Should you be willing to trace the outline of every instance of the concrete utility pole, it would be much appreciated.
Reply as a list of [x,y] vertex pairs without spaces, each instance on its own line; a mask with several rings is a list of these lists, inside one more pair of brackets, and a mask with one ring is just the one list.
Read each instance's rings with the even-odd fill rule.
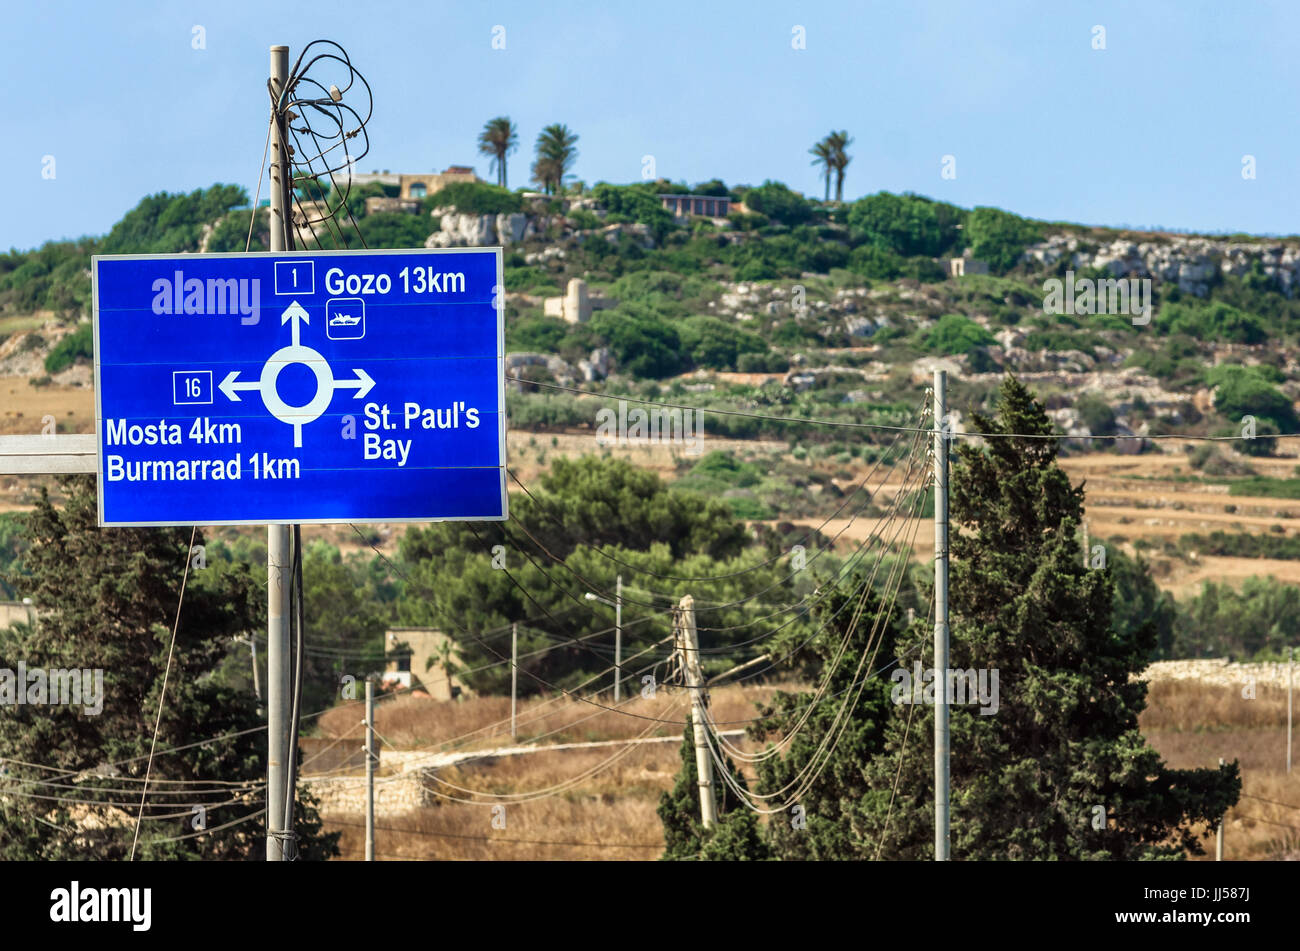
[[714,796],[713,761],[708,748],[704,712],[707,701],[699,657],[699,648],[693,598],[688,595],[682,598],[677,612],[678,644],[683,656],[683,668],[692,697],[692,723],[702,824],[705,829],[712,828],[716,822],[716,804]]
[[596,601],[614,607],[616,612],[615,639],[614,688],[614,702],[618,703],[621,697],[621,651],[622,641],[621,634],[622,582],[620,574],[616,578],[616,600],[611,601],[592,592],[586,593],[585,598],[590,601]]
[[621,696],[621,653],[622,642],[621,631],[622,584],[621,574],[616,576],[616,597],[615,601],[616,619],[615,664],[614,701],[617,705]]
[[1286,771],[1290,774],[1292,763],[1292,723],[1294,668],[1294,659],[1295,649],[1292,645],[1290,649],[1288,669],[1288,684],[1287,707],[1288,711],[1287,724],[1287,744]]
[[[285,571],[289,568],[290,525],[270,525],[268,529],[268,683],[267,687],[268,753],[267,780],[267,861],[286,860],[283,834],[288,792],[286,784],[288,757],[294,753],[288,749],[291,713],[289,612]],[[290,250],[287,228],[289,165],[286,128],[277,108],[273,108],[273,127],[270,148],[270,199],[269,238],[271,251]],[[288,75],[288,46],[271,46],[270,51],[271,94],[278,99],[283,91]]]
[[518,623],[513,621],[512,626],[511,681],[511,740],[517,739],[516,713],[517,709],[517,635]]
[[[1216,861],[1223,861],[1224,834],[1224,824],[1226,820],[1226,812],[1221,818],[1216,833]],[[1221,767],[1225,764],[1225,760],[1221,757],[1218,762]]]
[[366,708],[365,721],[366,732],[365,739],[366,778],[365,861],[374,862],[375,838],[374,779],[375,771],[374,714],[373,680],[368,676],[365,681],[365,704]]
[[934,374],[934,455],[935,489],[934,512],[935,552],[934,707],[935,861],[946,861],[950,858],[949,771],[950,747],[947,687],[949,659],[948,604],[948,489],[948,438],[943,428],[946,414],[946,371],[936,370]]

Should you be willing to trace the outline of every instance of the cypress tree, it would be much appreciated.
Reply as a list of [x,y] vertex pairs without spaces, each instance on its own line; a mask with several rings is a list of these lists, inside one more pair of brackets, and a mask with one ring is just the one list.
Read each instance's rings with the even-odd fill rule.
[[[770,855],[755,813],[742,803],[737,795],[715,771],[714,789],[717,823],[712,830],[704,830],[701,819],[698,779],[693,741],[692,718],[688,712],[680,755],[683,763],[672,789],[662,794],[657,810],[664,828],[665,848],[661,860],[708,860],[731,861],[768,859]],[[743,789],[748,790],[748,785],[730,758],[723,756],[728,769]]]
[[[24,524],[28,548],[22,564],[22,589],[34,598],[37,621],[0,630],[0,668],[102,669],[102,711],[90,713],[82,706],[41,704],[0,706],[0,751],[5,771],[0,777],[0,858],[121,860],[130,856],[140,795],[152,742],[182,578],[190,557],[188,528],[99,528],[93,478],[65,478],[66,504],[56,509],[45,490]],[[252,697],[232,689],[216,671],[234,636],[260,628],[265,598],[248,572],[214,565],[189,572],[178,628],[136,856],[145,859],[264,859],[264,820],[259,818],[218,829],[265,806],[264,790],[246,788],[264,781],[266,737]],[[311,797],[300,791],[295,817],[300,859],[324,858],[336,854],[337,833],[324,834]]]
[[[1041,405],[1016,378],[1008,376],[1002,385],[995,419],[974,414],[972,431],[988,436],[983,447],[958,445],[951,480],[951,667],[999,673],[996,709],[985,714],[974,704],[951,706],[951,839],[954,859],[1162,859],[1203,853],[1196,826],[1217,823],[1239,795],[1241,783],[1236,762],[1217,769],[1170,769],[1145,742],[1136,722],[1146,700],[1147,684],[1138,679],[1157,645],[1156,624],[1115,626],[1113,615],[1113,581],[1108,570],[1084,567],[1078,534],[1085,495],[1057,464],[1057,439],[1026,437],[1053,434],[1052,424]],[[933,705],[915,710],[905,751],[901,740],[909,710],[906,703],[896,706],[886,731],[888,754],[867,766],[869,781],[877,790],[891,790],[897,774],[900,786],[887,825],[877,797],[865,802],[860,833],[873,840],[883,836],[885,858],[933,858]],[[913,630],[900,640],[900,653],[926,648],[927,631]]]

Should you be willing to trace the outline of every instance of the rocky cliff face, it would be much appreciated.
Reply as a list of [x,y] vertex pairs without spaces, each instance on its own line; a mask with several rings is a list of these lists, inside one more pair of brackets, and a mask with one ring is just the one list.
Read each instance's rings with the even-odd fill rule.
[[453,208],[439,208],[432,213],[440,216],[440,229],[427,238],[425,246],[429,248],[507,246],[521,242],[535,233],[535,226],[530,216],[524,213],[489,215],[460,214]]
[[1090,267],[1108,269],[1114,277],[1144,278],[1176,284],[1185,292],[1201,297],[1206,296],[1217,274],[1240,276],[1247,274],[1258,264],[1264,274],[1277,281],[1283,293],[1290,298],[1300,286],[1300,247],[1279,242],[1275,244],[1234,242],[1215,239],[1171,236],[1164,239],[1140,242],[1121,239],[1091,246],[1073,234],[1057,234],[1028,249],[1022,257],[1022,261],[1053,267],[1063,258],[1068,258],[1072,267],[1079,270]]

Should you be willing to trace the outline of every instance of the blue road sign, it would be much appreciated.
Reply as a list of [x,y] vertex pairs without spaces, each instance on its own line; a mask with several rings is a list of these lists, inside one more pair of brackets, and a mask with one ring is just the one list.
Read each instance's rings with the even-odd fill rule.
[[101,525],[181,525],[499,520],[506,519],[504,351],[501,249],[96,256],[93,261],[96,412],[98,444],[99,517]]

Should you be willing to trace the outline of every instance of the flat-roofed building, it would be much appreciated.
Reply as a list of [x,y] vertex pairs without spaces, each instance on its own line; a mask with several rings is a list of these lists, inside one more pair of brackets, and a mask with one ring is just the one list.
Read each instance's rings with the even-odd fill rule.
[[[385,634],[386,669],[382,677],[383,682],[412,690],[421,689],[435,700],[450,700],[473,694],[454,673],[462,664],[454,641],[438,629],[426,627],[401,627],[388,629]],[[449,676],[444,667],[444,658],[452,665],[452,672]]]
[[659,196],[662,207],[671,212],[677,217],[700,216],[718,218],[725,218],[730,214],[732,201],[727,197],[664,194]]

